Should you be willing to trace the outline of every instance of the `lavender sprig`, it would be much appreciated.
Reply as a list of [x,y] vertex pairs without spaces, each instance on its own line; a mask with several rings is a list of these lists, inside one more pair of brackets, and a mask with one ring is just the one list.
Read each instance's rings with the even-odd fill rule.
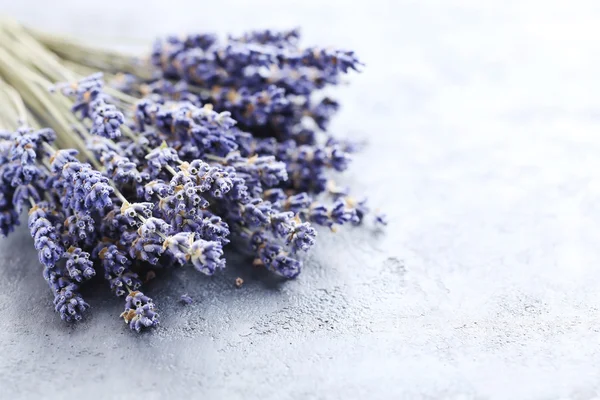
[[[255,263],[285,278],[295,278],[301,271],[303,254],[314,246],[318,224],[334,230],[340,225],[361,223],[369,211],[366,201],[354,201],[347,190],[330,187],[331,174],[345,171],[356,146],[334,137],[326,129],[340,105],[336,100],[316,93],[322,88],[340,83],[347,71],[360,69],[361,64],[352,51],[317,47],[300,48],[300,32],[296,29],[287,31],[255,31],[221,41],[212,33],[168,38],[155,44],[150,58],[155,70],[149,74],[131,63],[130,58],[106,57],[101,63],[90,53],[90,66],[105,65],[110,75],[116,73],[118,88],[106,86],[101,73],[82,78],[60,64],[60,59],[74,55],[70,62],[85,63],[85,57],[57,50],[59,58],[37,45],[37,56],[21,59],[25,51],[0,52],[0,74],[14,80],[26,102],[13,95],[20,120],[28,119],[25,105],[49,122],[57,131],[22,128],[0,132],[0,233],[7,235],[18,223],[18,213],[30,206],[29,227],[49,285],[55,297],[55,307],[65,321],[79,320],[88,306],[78,292],[100,270],[114,295],[126,297],[122,318],[135,332],[159,324],[153,300],[139,291],[143,281],[155,277],[154,268],[188,264],[208,276],[225,267],[224,248],[233,236],[248,241]],[[46,96],[42,89],[50,81],[74,78],[73,82],[55,84],[55,93]],[[382,225],[388,222],[383,214],[375,213],[375,223]],[[319,193],[334,200],[313,199]]]

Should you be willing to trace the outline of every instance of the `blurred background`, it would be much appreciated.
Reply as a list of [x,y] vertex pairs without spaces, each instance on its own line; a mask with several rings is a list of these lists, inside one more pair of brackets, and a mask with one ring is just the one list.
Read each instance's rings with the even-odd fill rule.
[[[167,284],[156,284],[152,294],[161,306],[162,327],[151,335],[132,336],[117,318],[118,304],[90,296],[94,315],[75,329],[64,325],[51,311],[30,238],[23,229],[0,245],[0,398],[107,396],[112,398],[190,395],[214,398],[333,399],[337,398],[584,399],[600,398],[599,286],[600,282],[600,205],[600,116],[598,94],[600,3],[593,1],[528,0],[516,1],[468,0],[274,1],[260,0],[180,1],[133,0],[75,1],[0,0],[0,13],[35,27],[142,52],[160,35],[202,31],[238,33],[249,29],[302,27],[304,44],[331,45],[354,50],[366,65],[362,74],[349,74],[349,85],[335,90],[343,109],[330,128],[340,136],[368,140],[368,148],[356,156],[346,181],[389,215],[391,223],[383,236],[356,229],[322,236],[300,279],[274,288],[246,276],[243,267],[211,280],[186,271]],[[186,310],[173,304],[184,291],[202,300]],[[249,283],[240,290],[232,289],[231,280],[241,274]]]

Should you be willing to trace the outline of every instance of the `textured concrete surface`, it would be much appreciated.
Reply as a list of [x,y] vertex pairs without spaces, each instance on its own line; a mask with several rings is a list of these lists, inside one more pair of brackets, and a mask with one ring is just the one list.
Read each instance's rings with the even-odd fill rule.
[[[51,310],[51,304],[30,239],[22,229],[0,244],[0,398],[118,398],[351,399],[441,398],[460,399],[600,399],[600,295],[600,205],[600,115],[598,107],[600,56],[597,47],[600,6],[594,1],[340,1],[225,1],[205,2],[159,1],[54,1],[50,7],[31,0],[0,0],[0,10],[47,29],[91,36],[150,38],[157,34],[195,30],[240,31],[247,28],[303,26],[307,43],[339,44],[355,49],[368,65],[363,74],[351,76],[352,85],[337,91],[345,107],[332,128],[344,136],[369,139],[370,146],[357,157],[347,180],[389,214],[392,223],[386,234],[377,235],[368,229],[346,230],[334,235],[323,231],[300,279],[283,284],[253,274],[244,261],[231,262],[227,273],[209,279],[187,270],[177,271],[166,283],[151,283],[148,291],[159,304],[163,325],[150,334],[132,335],[118,318],[122,305],[118,299],[104,300],[103,288],[85,294],[93,307],[86,321],[76,326],[64,325]],[[177,304],[178,295],[187,292],[198,301],[188,308]],[[237,275],[247,281],[240,290],[232,286]]]

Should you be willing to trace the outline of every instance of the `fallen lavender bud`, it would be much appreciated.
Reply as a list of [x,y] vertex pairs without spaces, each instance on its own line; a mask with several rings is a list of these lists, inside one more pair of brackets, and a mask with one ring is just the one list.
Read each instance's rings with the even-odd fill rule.
[[180,302],[186,305],[189,305],[193,303],[193,299],[187,294],[182,294],[180,297]]

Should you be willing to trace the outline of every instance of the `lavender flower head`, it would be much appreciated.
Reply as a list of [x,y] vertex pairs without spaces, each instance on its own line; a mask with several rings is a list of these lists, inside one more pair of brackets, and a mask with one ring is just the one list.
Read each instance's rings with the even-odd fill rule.
[[[104,59],[101,66],[90,52],[90,60],[78,59],[79,64],[109,69],[112,76],[122,77],[118,87],[105,88],[102,73],[94,74],[72,83],[60,83],[54,87],[69,98],[44,99],[57,104],[54,110],[47,101],[31,105],[32,95],[24,99],[26,107],[37,110],[41,104],[49,121],[58,124],[59,141],[52,130],[20,128],[15,132],[0,131],[0,234],[9,234],[19,222],[19,213],[30,206],[28,225],[47,282],[53,294],[55,309],[65,321],[79,321],[88,307],[79,290],[100,271],[113,295],[127,297],[121,317],[134,332],[159,324],[153,300],[139,291],[142,275],[147,281],[156,277],[153,266],[188,265],[209,276],[225,267],[224,248],[232,238],[244,240],[251,249],[255,264],[289,280],[301,272],[303,253],[313,248],[317,234],[314,224],[336,229],[340,225],[360,224],[369,210],[365,201],[354,201],[348,191],[328,185],[333,174],[347,170],[352,146],[327,132],[331,118],[341,106],[335,99],[323,97],[320,90],[340,83],[342,75],[363,65],[352,51],[319,47],[299,47],[300,30],[256,31],[220,40],[210,33],[168,38],[155,44],[150,58],[153,66],[123,63],[123,58]],[[32,75],[43,71],[46,62],[42,56],[39,63],[33,61]],[[75,142],[79,149],[54,149],[58,144]],[[60,113],[69,106],[81,122]],[[311,195],[321,193],[330,201],[314,202]],[[379,225],[388,223],[382,213],[374,217]],[[193,299],[183,294],[181,301],[188,305]]]
[[223,252],[221,244],[219,242],[211,241],[207,241],[202,239],[198,239],[192,243],[189,252],[192,263],[197,270],[207,275],[212,275],[219,269],[225,268],[225,260],[221,259]]
[[89,306],[81,297],[77,291],[78,289],[77,285],[73,284],[62,278],[58,278],[58,286],[62,286],[55,292],[54,306],[55,304],[55,310],[60,313],[61,319],[67,322],[81,321],[83,312],[89,308]]
[[155,327],[159,322],[158,317],[159,315],[154,311],[155,307],[152,299],[146,296],[141,292],[137,291],[133,291],[126,297],[125,309],[121,315],[125,322],[133,330],[139,332],[144,328]]

